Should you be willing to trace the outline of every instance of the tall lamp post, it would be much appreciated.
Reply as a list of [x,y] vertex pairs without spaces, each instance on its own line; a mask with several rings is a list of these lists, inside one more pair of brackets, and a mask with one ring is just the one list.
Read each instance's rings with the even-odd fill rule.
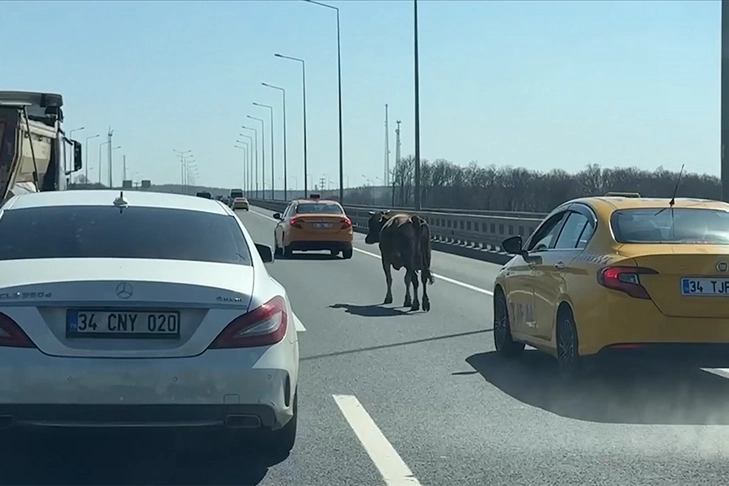
[[263,119],[255,117],[248,115],[247,118],[260,122],[261,126],[261,153],[262,157],[261,164],[261,173],[262,195],[262,199],[266,200],[265,199],[265,138],[264,140],[265,123]]
[[273,112],[274,110],[272,106],[253,102],[252,104],[256,106],[263,107],[268,109],[270,113],[270,134],[271,156],[271,200],[275,200],[275,190],[274,186],[275,182],[275,165],[274,142],[274,123]]
[[275,57],[277,57],[294,61],[301,63],[302,69],[302,84],[303,106],[303,148],[304,170],[304,197],[308,197],[308,167],[307,144],[307,125],[306,102],[306,80],[305,61],[302,59],[279,54],[275,54]]
[[248,193],[247,188],[246,190],[248,180],[247,177],[247,172],[249,144],[246,142],[237,142],[242,145],[236,145],[233,147],[243,150],[243,159],[242,163],[243,175],[243,179],[241,188]]
[[250,194],[253,193],[253,142],[254,144],[253,137],[241,133],[239,136],[245,138],[246,142],[239,140],[236,142],[244,144],[248,146],[248,159],[247,170],[246,168],[248,174],[246,178],[248,182],[246,192]]
[[418,32],[418,0],[413,0],[414,8],[414,93],[415,99],[414,108],[415,114],[414,127],[415,149],[415,165],[414,170],[415,184],[415,191],[414,204],[416,212],[421,210],[421,170],[420,147],[420,104],[419,81],[419,55]]
[[257,129],[245,126],[240,127],[246,130],[250,130],[254,132],[254,137],[252,137],[254,143],[255,165],[254,169],[255,191],[256,198],[259,198],[259,184],[258,169],[259,165],[258,152],[258,133]]
[[283,88],[265,83],[262,83],[263,86],[278,90],[282,93],[283,131],[283,170],[284,174],[283,179],[284,188],[283,189],[284,193],[283,195],[284,201],[288,201],[287,192],[287,182],[288,178],[287,173],[287,144],[286,111],[286,92],[284,88]]
[[338,8],[330,5],[313,0],[305,0],[310,3],[336,11],[337,37],[337,58],[338,80],[338,119],[339,141],[339,195],[340,203],[344,204],[344,185],[343,162],[343,128],[342,105],[342,87],[341,64],[341,49],[340,26],[340,13]]
[[86,137],[85,142],[86,161],[85,162],[85,173],[86,183],[89,184],[89,154],[88,150],[89,140],[92,139],[100,137],[100,133],[92,136]]
[[726,202],[729,202],[729,159],[727,159],[726,146],[729,142],[729,0],[722,0],[721,5],[721,51],[720,112],[721,119],[720,126],[721,148],[720,154],[721,164],[722,199]]

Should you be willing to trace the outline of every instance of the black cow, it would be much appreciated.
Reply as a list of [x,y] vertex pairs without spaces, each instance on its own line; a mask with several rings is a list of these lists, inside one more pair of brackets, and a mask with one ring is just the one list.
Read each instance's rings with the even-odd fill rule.
[[[428,282],[432,285],[435,281],[430,271],[431,255],[431,237],[428,223],[417,215],[399,214],[377,211],[370,211],[369,230],[364,242],[370,244],[379,243],[382,264],[386,279],[387,289],[384,304],[393,303],[391,265],[396,271],[405,266],[406,274],[404,279],[406,287],[406,297],[403,305],[413,311],[419,310],[420,304],[418,297],[418,271],[420,271],[423,288],[422,302],[424,311],[430,311],[430,303],[427,291]],[[410,294],[410,283],[414,291],[414,299]]]

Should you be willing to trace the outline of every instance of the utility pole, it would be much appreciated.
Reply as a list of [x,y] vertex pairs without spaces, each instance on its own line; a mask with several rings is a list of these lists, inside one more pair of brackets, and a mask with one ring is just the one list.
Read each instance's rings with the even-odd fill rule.
[[[400,164],[401,152],[401,144],[400,127],[401,121],[397,119],[396,124],[396,136],[395,159],[395,166],[393,172],[398,169]],[[393,208],[395,205],[395,192],[396,178],[392,177],[391,183],[392,189],[392,202]]]
[[388,108],[388,104],[385,104],[385,153],[384,174],[383,181],[385,186],[389,186],[390,159],[389,136],[389,129]]
[[721,59],[720,98],[720,137],[721,141],[720,150],[721,177],[722,189],[722,198],[725,202],[729,200],[729,160],[727,157],[726,146],[729,142],[729,0],[722,0],[721,5]]
[[113,189],[113,162],[112,155],[113,151],[112,146],[113,148],[112,141],[113,131],[109,126],[108,135],[107,133],[108,141],[108,159],[109,181],[109,189]]
[[126,155],[123,155],[123,180],[127,180],[127,172],[126,159]]
[[326,187],[327,178],[325,177],[320,177],[319,182],[319,191],[320,193],[324,191]]
[[413,0],[414,12],[414,86],[414,135],[415,147],[414,186],[415,191],[414,198],[414,209],[417,211],[421,210],[421,199],[422,195],[421,190],[421,163],[420,140],[420,91],[419,58],[419,48],[418,9],[418,0]]

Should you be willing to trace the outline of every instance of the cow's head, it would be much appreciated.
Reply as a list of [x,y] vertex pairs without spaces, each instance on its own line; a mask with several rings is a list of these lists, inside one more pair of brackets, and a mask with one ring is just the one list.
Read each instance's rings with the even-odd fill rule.
[[369,211],[370,217],[368,223],[368,233],[365,238],[365,244],[371,244],[378,243],[380,240],[380,233],[385,223],[388,219],[389,210],[385,212],[379,211]]

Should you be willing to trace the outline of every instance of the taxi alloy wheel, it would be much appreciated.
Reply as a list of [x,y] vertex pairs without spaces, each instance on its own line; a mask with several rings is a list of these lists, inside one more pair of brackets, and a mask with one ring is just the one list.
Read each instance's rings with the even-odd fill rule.
[[496,295],[494,301],[494,318],[493,333],[494,343],[497,353],[507,357],[511,357],[516,356],[523,352],[525,347],[524,343],[514,341],[511,332],[506,298],[500,290]]
[[342,255],[344,259],[351,259],[353,255],[353,249],[351,248],[349,248],[342,251]]
[[573,317],[571,311],[562,311],[558,317],[556,338],[557,358],[560,377],[566,381],[576,378],[581,373],[581,359],[579,355],[579,344],[577,332]]

